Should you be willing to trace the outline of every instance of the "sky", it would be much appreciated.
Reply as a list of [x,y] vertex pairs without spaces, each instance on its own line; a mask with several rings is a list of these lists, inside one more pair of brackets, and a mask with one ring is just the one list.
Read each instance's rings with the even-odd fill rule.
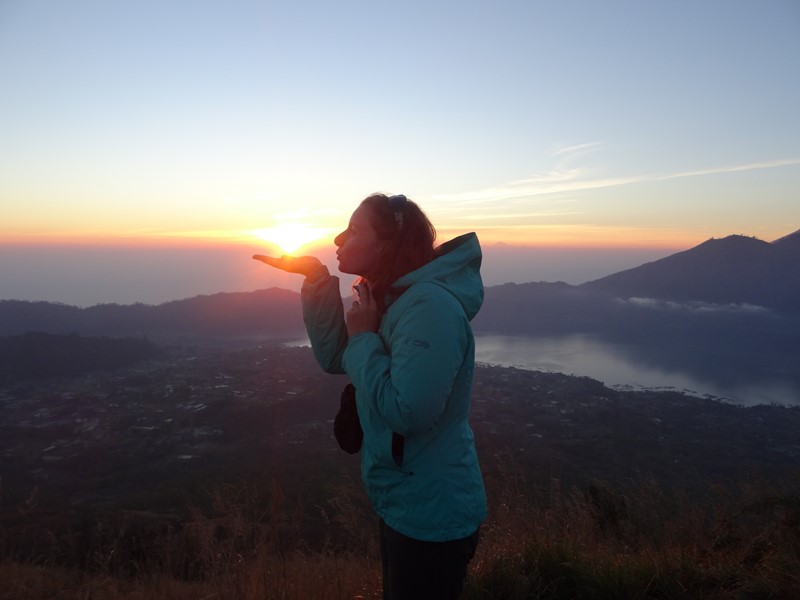
[[342,1],[0,0],[0,299],[50,300],[87,306],[104,302],[161,302],[202,293],[300,286],[296,278],[279,275],[249,258],[252,253],[282,253],[276,244],[287,231],[309,244],[285,251],[319,254],[333,270],[331,243],[361,199],[372,192],[403,193],[418,202],[438,229],[440,242],[465,231],[477,231],[484,247],[486,284],[547,280],[579,283],[695,246],[712,237],[743,233],[771,241],[800,229],[800,3],[796,0],[677,0],[666,2],[572,0]]

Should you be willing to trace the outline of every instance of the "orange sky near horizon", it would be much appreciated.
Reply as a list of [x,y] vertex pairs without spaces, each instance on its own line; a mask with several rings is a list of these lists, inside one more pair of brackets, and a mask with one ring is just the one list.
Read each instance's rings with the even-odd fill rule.
[[[141,248],[164,247],[186,248],[199,247],[206,248],[239,246],[289,254],[310,253],[333,246],[334,233],[316,236],[304,243],[287,241],[281,242],[282,236],[270,237],[269,233],[220,231],[216,232],[203,232],[172,233],[143,235],[139,234],[83,234],[75,232],[29,235],[1,234],[0,245],[31,246],[53,246],[116,247]],[[661,230],[648,231],[644,230],[630,231],[621,228],[597,232],[590,225],[583,229],[577,228],[567,232],[545,228],[536,229],[528,228],[516,235],[512,232],[487,229],[475,229],[484,246],[499,244],[529,248],[569,248],[580,249],[603,248],[634,249],[638,248],[687,249],[712,237],[725,237],[721,235],[698,236],[696,232],[689,232],[677,235],[667,235]],[[437,228],[437,245],[468,231]],[[791,232],[775,235],[776,239]]]
[[[281,231],[281,227],[247,230],[197,231],[150,233],[57,231],[28,234],[0,231],[0,245],[35,246],[51,246],[64,245],[94,247],[107,247],[150,248],[155,247],[206,248],[240,246],[266,252],[293,254],[310,253],[333,246],[333,239],[340,229],[293,223]],[[660,228],[602,227],[586,225],[567,228],[555,226],[525,226],[518,229],[502,228],[474,228],[484,246],[502,244],[527,248],[622,249],[658,249],[675,250],[688,249],[712,238],[718,238],[736,234],[753,235],[769,243],[793,232],[797,229],[761,231],[759,236],[747,231],[688,230],[667,230]],[[437,228],[437,244],[468,231],[465,229]]]
[[[361,199],[372,193],[404,194],[419,204],[439,232],[438,242],[475,230],[485,248],[501,243],[526,249],[586,249],[584,263],[615,250],[682,251],[711,239],[740,233],[770,242],[800,229],[800,78],[792,77],[800,51],[800,11],[794,2],[732,0],[674,3],[510,0],[499,10],[491,3],[458,2],[343,4],[316,0],[276,3],[241,1],[184,3],[9,0],[0,4],[0,261],[0,297],[58,297],[29,271],[28,254],[37,256],[38,277],[59,278],[64,269],[111,286],[105,264],[90,274],[83,248],[141,249],[137,270],[156,276],[164,247],[188,261],[194,248],[205,257],[235,247],[231,260],[239,266],[239,247],[246,253],[317,253],[330,257],[333,240]],[[44,271],[50,253],[11,251],[12,243],[30,248],[71,246],[77,261]],[[156,283],[139,282],[133,292],[163,297],[170,282],[160,275]],[[562,272],[533,272],[520,262],[520,272],[502,277],[567,277]],[[596,273],[637,263],[598,266]],[[298,237],[307,237],[305,246],[291,247]],[[116,297],[107,289],[98,298]]]

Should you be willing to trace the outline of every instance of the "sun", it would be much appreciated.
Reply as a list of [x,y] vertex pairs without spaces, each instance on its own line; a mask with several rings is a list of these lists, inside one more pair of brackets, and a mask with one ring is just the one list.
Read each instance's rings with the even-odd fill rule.
[[326,228],[311,226],[297,222],[287,222],[269,228],[259,229],[254,232],[256,236],[260,239],[276,246],[285,254],[292,254],[305,245],[324,238],[330,231]]

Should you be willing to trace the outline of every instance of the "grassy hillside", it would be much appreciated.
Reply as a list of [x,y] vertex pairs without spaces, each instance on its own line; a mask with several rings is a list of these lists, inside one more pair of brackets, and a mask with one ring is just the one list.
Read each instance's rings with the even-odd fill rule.
[[[0,598],[287,599],[381,597],[375,519],[359,482],[358,459],[337,450],[330,427],[344,379],[320,373],[308,349],[275,346],[232,351],[179,348],[124,369],[12,382],[0,387]],[[800,409],[773,407],[742,408],[675,393],[614,391],[591,379],[514,369],[479,367],[476,372],[472,420],[490,498],[490,512],[463,597],[469,598],[790,598],[800,593],[800,447],[797,443]]]
[[[800,589],[800,500],[796,485],[777,489],[753,482],[734,492],[710,487],[706,503],[699,505],[648,480],[626,490],[595,481],[582,488],[563,489],[557,479],[533,487],[519,472],[502,472],[504,485],[490,488],[491,511],[463,593],[466,599],[569,598],[793,598]],[[380,598],[379,556],[374,539],[375,519],[364,506],[356,483],[348,481],[333,491],[325,504],[304,509],[323,513],[327,524],[311,544],[300,532],[304,512],[285,511],[287,500],[275,486],[266,504],[247,487],[215,489],[212,509],[195,512],[178,530],[164,529],[157,536],[146,530],[146,515],[124,515],[93,543],[83,565],[64,566],[56,558],[56,543],[32,561],[19,562],[8,556],[0,565],[0,580],[6,582],[1,598],[134,599],[194,600],[198,598],[255,599],[269,598],[310,599]],[[130,546],[142,545],[135,558]],[[100,521],[86,526],[100,529]]]

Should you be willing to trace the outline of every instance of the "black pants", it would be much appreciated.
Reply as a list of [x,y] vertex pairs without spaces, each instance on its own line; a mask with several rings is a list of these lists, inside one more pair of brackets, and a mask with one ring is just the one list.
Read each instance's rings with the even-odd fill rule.
[[465,538],[446,542],[430,542],[417,540],[403,535],[389,527],[381,519],[380,524],[380,538],[382,558],[383,584],[383,600],[457,600],[461,592],[468,564],[474,555],[479,535],[477,530],[471,535]]

